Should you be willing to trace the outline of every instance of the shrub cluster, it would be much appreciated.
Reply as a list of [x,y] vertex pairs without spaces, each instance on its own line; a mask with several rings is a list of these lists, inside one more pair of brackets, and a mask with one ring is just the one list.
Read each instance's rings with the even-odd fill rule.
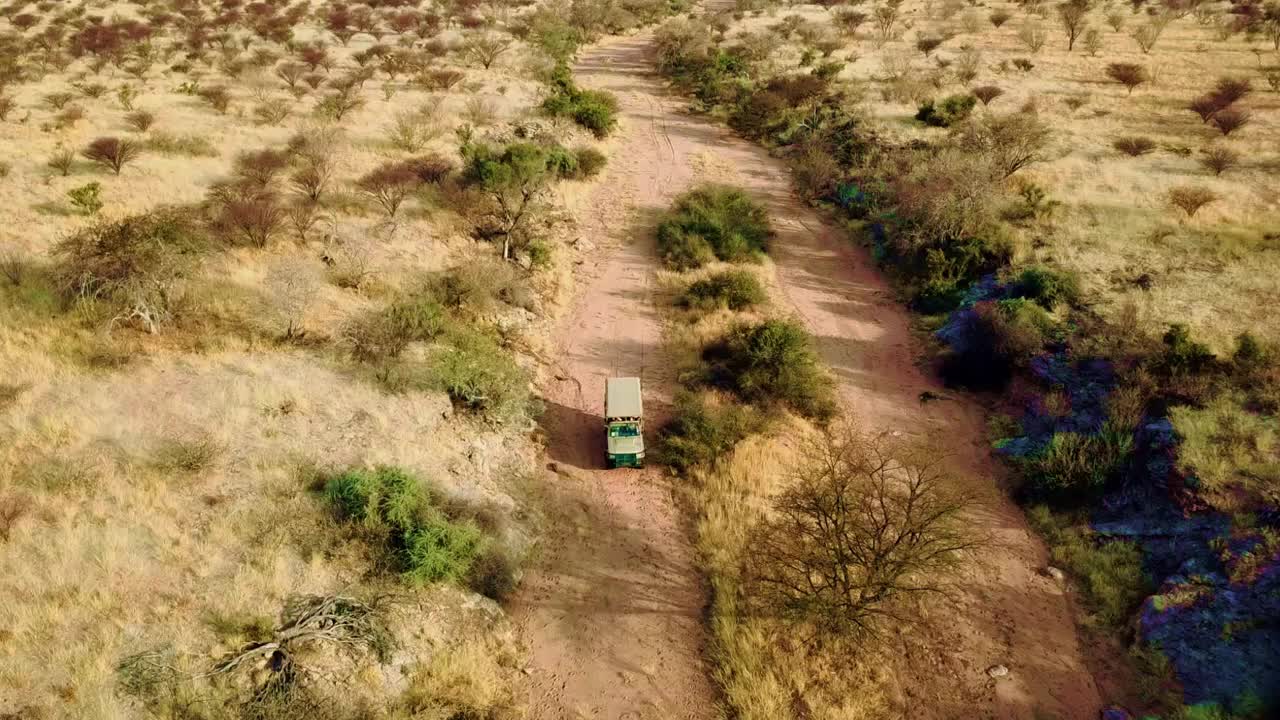
[[936,104],[932,99],[920,105],[915,118],[929,126],[940,127],[950,127],[962,121],[968,117],[977,101],[976,95],[971,94],[959,94],[948,96]]
[[818,419],[830,418],[836,408],[832,381],[821,368],[808,333],[796,322],[776,319],[737,327],[703,350],[704,378],[707,384],[733,392],[746,402],[785,406],[802,415]]
[[385,550],[389,566],[398,571],[405,582],[414,585],[442,582],[464,583],[479,591],[491,592],[514,585],[513,579],[503,582],[494,576],[495,568],[504,568],[510,576],[510,563],[501,561],[503,550],[474,520],[453,511],[419,479],[399,468],[381,466],[371,470],[353,469],[329,478],[323,488],[324,498],[340,519],[355,525],[369,541]]
[[672,268],[684,270],[699,267],[717,259],[728,262],[756,261],[766,251],[768,239],[772,233],[766,210],[742,191],[728,186],[708,185],[690,191],[678,198],[674,208],[658,226],[658,250],[665,263]]
[[606,91],[584,90],[577,87],[572,78],[571,72],[567,64],[560,63],[552,73],[549,96],[543,102],[543,110],[553,116],[571,117],[577,124],[589,130],[598,138],[604,138],[616,127],[618,107],[616,98]]
[[697,467],[708,467],[727,455],[742,440],[763,429],[766,419],[755,408],[726,400],[714,401],[709,395],[682,391],[677,395],[675,403],[675,419],[661,429],[657,454],[664,463],[682,473]]

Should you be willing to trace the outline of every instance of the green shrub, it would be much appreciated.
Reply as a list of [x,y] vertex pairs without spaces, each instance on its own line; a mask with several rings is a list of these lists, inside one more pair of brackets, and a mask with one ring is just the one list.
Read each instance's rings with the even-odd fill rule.
[[1132,432],[1107,425],[1098,434],[1084,434],[1072,432],[1056,432],[1046,447],[1034,455],[1021,459],[1019,463],[1027,484],[1025,490],[1031,497],[1060,506],[1078,506],[1096,499],[1111,481],[1115,480],[1127,467],[1133,448]]
[[465,408],[478,411],[498,421],[507,421],[526,415],[531,409],[528,372],[515,363],[514,359],[486,334],[468,327],[457,327],[450,332],[442,345],[433,351],[429,368],[430,382],[448,394],[455,403]]
[[101,195],[101,184],[95,180],[84,185],[72,189],[67,192],[68,197],[72,205],[81,215],[96,215],[104,205]]
[[682,472],[694,467],[711,465],[717,458],[723,457],[748,436],[763,429],[766,420],[753,408],[731,402],[713,403],[704,395],[682,392],[676,396],[674,419],[661,430],[657,454],[662,462]]
[[589,130],[598,138],[606,137],[617,125],[617,100],[611,93],[593,90],[580,90],[572,80],[571,72],[566,64],[562,63],[553,72],[551,80],[551,93],[543,103],[543,110],[550,115],[570,117],[579,125]]
[[1093,617],[1108,630],[1122,630],[1127,627],[1132,614],[1154,589],[1142,568],[1142,552],[1135,543],[1116,540],[1101,540],[1088,530],[1071,526],[1064,517],[1055,515],[1046,506],[1035,506],[1028,513],[1028,520],[1046,539],[1054,562],[1069,572],[1080,584]]
[[942,375],[950,384],[978,389],[998,389],[1007,384],[1015,370],[1025,366],[1030,359],[1042,350],[1055,331],[1055,323],[1042,307],[1025,299],[1017,298],[992,302],[980,302],[973,307],[973,317],[967,333],[967,340],[960,350],[953,350],[943,358]]
[[1051,311],[1061,303],[1073,304],[1079,299],[1080,291],[1078,276],[1068,271],[1061,271],[1039,266],[1032,266],[1024,269],[1017,278],[1017,296],[1034,301]]
[[687,307],[706,310],[723,307],[733,310],[742,310],[764,302],[767,296],[764,288],[755,274],[748,270],[726,270],[692,282],[678,299],[678,303]]
[[576,179],[588,179],[596,176],[603,170],[607,163],[607,158],[604,153],[590,147],[579,147],[575,152],[577,159],[577,172]]
[[926,101],[919,106],[916,119],[930,126],[939,127],[950,127],[967,118],[975,105],[977,99],[971,94],[959,94],[946,97],[939,103],[935,105],[933,100]]
[[1212,370],[1216,364],[1216,357],[1207,346],[1192,339],[1189,327],[1183,323],[1171,324],[1162,338],[1165,348],[1159,362],[1160,368],[1169,375],[1190,374],[1194,375]]
[[657,233],[659,254],[669,266],[681,270],[695,268],[717,259],[729,262],[757,261],[767,248],[767,242],[772,232],[766,210],[739,189],[718,185],[707,185],[693,190],[679,197],[672,212],[660,223]]
[[447,317],[444,308],[431,296],[424,294],[415,294],[396,300],[384,308],[365,315],[346,327],[343,333],[354,357],[359,361],[374,364],[382,364],[396,360],[412,342],[426,342],[434,339],[444,330]]
[[416,478],[401,469],[381,465],[373,470],[352,469],[328,479],[323,490],[324,497],[340,519],[359,525],[371,539],[382,544],[391,556],[391,562],[408,584],[419,585],[435,582],[459,582],[468,578],[476,558],[484,552],[489,541],[472,521],[451,521],[433,501],[425,486]]
[[744,325],[730,331],[723,339],[703,350],[703,358],[706,363],[706,381],[712,385],[730,390],[748,402],[777,403],[785,405],[803,415],[819,419],[829,418],[835,409],[832,381],[822,371],[807,332],[795,322],[783,320],[768,320],[755,325]]

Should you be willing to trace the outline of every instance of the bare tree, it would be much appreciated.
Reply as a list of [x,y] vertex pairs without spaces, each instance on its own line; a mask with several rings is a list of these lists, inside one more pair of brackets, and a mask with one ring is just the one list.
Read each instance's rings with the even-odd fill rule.
[[1059,18],[1068,41],[1068,52],[1072,51],[1076,40],[1082,35],[1086,28],[1088,14],[1090,10],[1090,0],[1068,0],[1058,6]]
[[294,259],[275,262],[268,270],[267,285],[284,325],[281,331],[281,338],[287,341],[303,337],[306,333],[304,322],[307,311],[314,302],[318,289],[318,276],[311,264]]
[[1052,134],[1048,125],[1034,115],[1025,113],[1012,113],[1005,115],[984,114],[983,118],[966,123],[960,133],[961,147],[989,158],[1003,178],[1008,178],[1029,165],[1044,160]]
[[886,625],[906,621],[908,601],[949,597],[953,575],[965,558],[983,545],[985,539],[963,520],[973,503],[972,497],[956,490],[936,459],[919,452],[902,451],[847,431],[830,431],[804,448],[800,464],[791,472],[790,487],[775,500],[771,513],[751,532],[743,576],[758,609],[812,631],[811,639],[863,639],[876,634]]
[[1217,176],[1239,164],[1240,156],[1238,152],[1220,144],[1214,144],[1202,150],[1200,161],[1201,165],[1212,172]]
[[509,50],[513,43],[512,38],[499,36],[493,33],[478,33],[468,36],[463,43],[463,50],[466,56],[480,64],[486,71],[496,62],[498,58]]

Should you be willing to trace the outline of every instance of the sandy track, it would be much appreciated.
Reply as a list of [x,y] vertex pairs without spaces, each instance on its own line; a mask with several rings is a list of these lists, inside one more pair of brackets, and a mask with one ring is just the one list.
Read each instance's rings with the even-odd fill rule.
[[[644,379],[649,429],[659,426],[675,383],[661,357],[659,320],[651,296],[654,269],[653,218],[679,193],[701,179],[734,182],[767,204],[779,230],[774,247],[779,282],[787,301],[813,332],[823,356],[836,375],[845,406],[861,427],[930,438],[988,503],[979,519],[1001,542],[987,554],[985,569],[970,583],[963,610],[927,643],[904,650],[919,683],[907,677],[900,696],[911,718],[1032,718],[1038,711],[1069,720],[1096,718],[1101,701],[1080,647],[1066,595],[1038,572],[1046,554],[1014,505],[994,486],[997,471],[983,440],[983,419],[978,409],[960,400],[919,403],[920,392],[941,390],[918,368],[907,313],[895,301],[866,256],[792,194],[785,165],[715,124],[679,112],[680,103],[652,73],[649,33],[606,41],[587,52],[575,70],[581,85],[613,91],[621,101],[622,129],[607,175],[587,205],[583,234],[598,245],[577,301],[558,332],[563,378],[548,389],[545,425],[550,455],[564,470],[550,479],[552,514],[545,558],[529,575],[513,607],[531,653],[529,705],[533,718],[698,718],[714,716],[714,693],[707,676],[702,612],[707,601],[686,528],[661,472],[601,471],[603,384],[611,374],[638,374]],[[1010,675],[994,681],[983,672],[994,663],[1007,665]]]

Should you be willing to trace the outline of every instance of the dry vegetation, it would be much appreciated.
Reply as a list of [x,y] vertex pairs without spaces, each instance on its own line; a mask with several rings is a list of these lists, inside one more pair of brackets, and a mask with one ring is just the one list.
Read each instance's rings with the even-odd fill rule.
[[50,3],[19,0],[0,4],[0,534],[1,715],[8,717],[185,718],[509,717],[519,712],[511,684],[522,662],[499,605],[536,530],[521,488],[537,452],[528,436],[535,359],[568,275],[556,244],[566,223],[559,200],[605,164],[594,143],[613,127],[609,101],[561,120],[542,105],[573,86],[557,68],[584,39],[658,17],[666,5],[590,3],[588,15],[571,22],[566,6],[467,2],[276,3],[221,1]]

